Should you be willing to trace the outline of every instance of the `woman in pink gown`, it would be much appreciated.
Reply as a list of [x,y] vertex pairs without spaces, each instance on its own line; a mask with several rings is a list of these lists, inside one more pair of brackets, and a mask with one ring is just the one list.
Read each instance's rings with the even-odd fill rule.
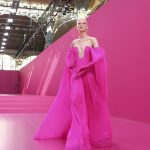
[[86,32],[88,28],[87,21],[84,17],[84,19],[78,19],[77,24],[77,28],[79,31],[79,38],[74,40],[66,55],[66,62],[64,71],[58,92],[54,101],[46,116],[41,124],[34,137],[34,139],[40,140],[44,139],[57,138],[66,138],[65,150],[91,150],[92,147],[104,147],[111,146],[112,142],[112,133],[110,117],[108,108],[107,103],[107,63],[104,50],[98,46],[98,43],[96,38],[88,36]]

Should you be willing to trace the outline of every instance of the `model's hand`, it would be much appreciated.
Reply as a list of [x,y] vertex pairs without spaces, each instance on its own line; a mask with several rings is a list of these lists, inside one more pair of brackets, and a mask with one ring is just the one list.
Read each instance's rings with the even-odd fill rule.
[[81,68],[77,68],[76,71],[77,75],[78,74],[81,72]]
[[76,68],[75,71],[77,73],[79,73],[80,69],[81,68]]
[[78,68],[74,71],[76,72],[76,77],[78,77],[82,75],[83,73],[84,75],[85,69],[83,68]]
[[84,69],[84,67],[80,67],[76,69],[76,73],[79,73],[83,71]]

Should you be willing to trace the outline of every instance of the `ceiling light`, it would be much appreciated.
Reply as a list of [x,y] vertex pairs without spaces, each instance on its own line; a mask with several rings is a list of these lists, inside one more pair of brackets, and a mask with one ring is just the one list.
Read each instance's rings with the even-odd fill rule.
[[8,36],[8,32],[6,32],[5,31],[4,36]]
[[4,42],[2,42],[2,45],[6,45],[6,43]]
[[2,52],[5,50],[1,49],[0,50]]
[[7,41],[7,39],[5,38],[3,38],[3,41]]
[[14,19],[10,18],[6,21],[10,23],[14,21],[12,20]]
[[2,46],[1,45],[1,49],[4,49],[6,47]]
[[6,30],[10,30],[10,26],[6,26],[5,28]]
[[52,13],[55,15],[58,13],[56,12]]

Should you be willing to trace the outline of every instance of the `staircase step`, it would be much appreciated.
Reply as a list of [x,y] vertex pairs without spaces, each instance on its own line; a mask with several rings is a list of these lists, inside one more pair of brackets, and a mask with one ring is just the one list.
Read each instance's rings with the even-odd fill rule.
[[0,108],[0,113],[43,113],[48,112],[48,108],[41,108],[37,109],[36,107],[36,109],[32,108],[16,108],[18,109],[14,108]]
[[10,108],[17,108],[21,107],[30,108],[34,108],[39,107],[37,108],[45,107],[49,107],[51,103],[0,103],[0,108],[5,108],[9,107]]
[[15,113],[19,112],[23,113],[41,112],[47,112],[53,101],[55,97],[56,96],[47,96],[31,95],[6,95],[2,94],[4,95],[0,95],[0,113]]

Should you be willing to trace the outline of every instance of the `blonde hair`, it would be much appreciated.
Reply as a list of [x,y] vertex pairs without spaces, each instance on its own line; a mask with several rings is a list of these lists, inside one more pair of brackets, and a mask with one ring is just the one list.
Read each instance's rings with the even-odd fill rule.
[[78,23],[78,21],[84,19],[86,22],[87,24],[87,20],[86,17],[79,17],[78,19],[77,17],[76,23]]

